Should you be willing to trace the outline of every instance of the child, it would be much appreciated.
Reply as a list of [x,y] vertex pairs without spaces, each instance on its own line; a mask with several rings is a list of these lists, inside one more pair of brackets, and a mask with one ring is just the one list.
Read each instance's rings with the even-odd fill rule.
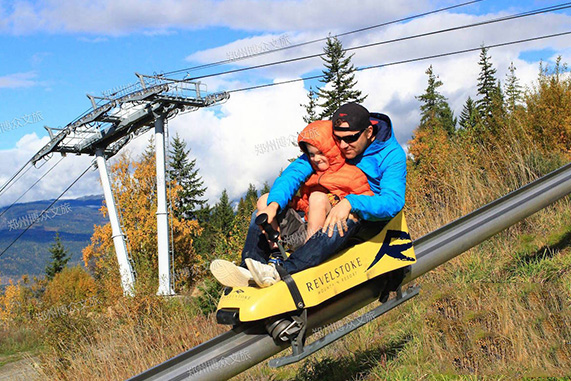
[[317,121],[308,125],[298,136],[298,143],[301,149],[307,156],[315,172],[305,181],[300,190],[300,196],[293,199],[288,205],[296,210],[304,212],[307,223],[307,231],[305,242],[317,231],[321,229],[331,208],[349,194],[374,195],[371,191],[365,174],[355,166],[346,163],[333,137],[332,121]]

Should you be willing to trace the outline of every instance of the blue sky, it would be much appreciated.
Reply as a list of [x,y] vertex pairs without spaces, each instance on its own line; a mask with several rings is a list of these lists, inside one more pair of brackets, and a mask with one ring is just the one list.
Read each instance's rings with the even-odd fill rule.
[[[86,93],[95,95],[136,81],[135,72],[149,74],[186,68],[226,58],[241,48],[262,46],[273,41],[294,44],[460,3],[462,1],[363,1],[358,3],[346,1],[307,0],[261,1],[254,0],[134,1],[93,0],[89,1],[50,0],[41,2],[0,0],[0,124],[39,114],[43,119],[0,134],[1,185],[48,140],[43,126],[57,127],[66,125],[90,107]],[[260,186],[265,181],[272,181],[289,158],[298,154],[294,146],[260,154],[258,147],[269,141],[294,134],[303,128],[301,103],[305,102],[305,91],[314,81],[233,94],[225,105],[184,115],[168,122],[171,134],[178,133],[186,140],[209,188],[207,196],[213,203],[225,188],[234,200],[246,191],[249,182]],[[364,105],[371,110],[385,112],[393,118],[397,137],[404,146],[418,122],[418,103],[414,97],[422,92],[426,84],[425,69],[432,64],[444,83],[442,91],[458,115],[467,95],[476,97],[477,53],[367,71],[356,74],[360,89],[369,95]],[[353,60],[356,66],[365,66],[425,55],[571,30],[571,11],[557,12],[435,37],[356,51]],[[341,41],[348,47],[559,4],[553,1],[486,1],[411,21],[344,37]],[[498,70],[498,78],[503,79],[510,62],[514,62],[523,85],[531,85],[537,73],[539,60],[550,62],[559,54],[569,63],[571,56],[571,38],[565,37],[491,50],[492,61]],[[204,79],[210,90],[219,91],[317,74],[322,68],[319,58],[305,61],[237,74]],[[56,197],[84,168],[92,158],[67,157],[51,177],[46,179],[23,200]],[[323,44],[319,43],[220,66],[216,70],[240,67],[321,52]],[[41,169],[32,171],[13,188],[13,192],[0,195],[0,206],[8,204],[42,174]],[[70,191],[71,197],[100,192],[96,173],[91,173]],[[138,139],[127,148],[135,155],[147,144],[148,136]]]

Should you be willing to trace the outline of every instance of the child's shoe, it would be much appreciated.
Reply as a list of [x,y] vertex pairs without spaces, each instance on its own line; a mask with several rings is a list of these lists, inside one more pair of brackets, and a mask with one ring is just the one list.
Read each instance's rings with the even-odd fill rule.
[[218,282],[227,287],[247,287],[250,281],[254,281],[253,277],[249,270],[235,265],[231,262],[225,260],[217,259],[210,264],[210,271],[218,281]]
[[250,258],[246,258],[245,262],[254,280],[258,286],[262,288],[271,286],[276,283],[281,279],[276,269],[273,265],[269,265],[253,260]]

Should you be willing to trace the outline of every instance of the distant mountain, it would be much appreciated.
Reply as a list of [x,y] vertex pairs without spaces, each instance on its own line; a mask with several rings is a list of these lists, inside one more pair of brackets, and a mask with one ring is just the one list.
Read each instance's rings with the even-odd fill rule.
[[[54,242],[55,235],[58,231],[63,244],[71,255],[70,266],[81,262],[81,250],[89,244],[95,226],[107,223],[108,219],[103,217],[99,210],[103,204],[103,195],[97,195],[73,199],[63,199],[54,204],[42,217],[21,236],[19,240],[0,257],[0,282],[6,284],[8,278],[17,279],[24,274],[43,276],[45,267],[50,258],[49,248]],[[7,207],[0,208],[0,253],[10,245],[53,200],[45,200],[32,202],[16,204],[6,211]]]

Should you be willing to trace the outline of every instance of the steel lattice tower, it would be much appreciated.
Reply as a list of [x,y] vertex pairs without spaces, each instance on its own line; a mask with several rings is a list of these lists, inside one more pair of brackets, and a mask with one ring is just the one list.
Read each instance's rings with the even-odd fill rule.
[[205,85],[199,82],[166,78],[162,75],[149,76],[136,73],[139,81],[110,94],[99,97],[88,95],[93,109],[59,130],[47,127],[51,140],[32,159],[33,165],[43,159],[47,159],[51,153],[58,152],[64,155],[68,153],[95,156],[109,213],[114,245],[121,275],[121,282],[125,294],[132,294],[135,280],[135,276],[128,255],[125,240],[114,199],[106,162],[135,137],[155,128],[155,138],[157,190],[157,233],[159,280],[158,295],[174,295],[171,279],[169,249],[168,221],[166,191],[166,178],[164,125],[166,121],[181,112],[189,112],[221,103],[229,98],[229,94],[225,92],[207,94]]

